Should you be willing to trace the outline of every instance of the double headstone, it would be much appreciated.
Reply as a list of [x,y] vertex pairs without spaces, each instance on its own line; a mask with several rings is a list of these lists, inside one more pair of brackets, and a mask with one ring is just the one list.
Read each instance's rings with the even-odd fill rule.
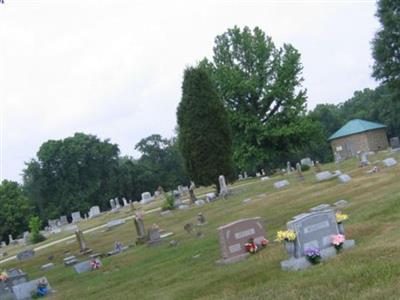
[[38,282],[46,282],[47,284],[47,293],[51,293],[52,289],[50,285],[45,277],[43,277],[27,282],[21,283],[12,287],[13,295],[14,293],[15,300],[23,300],[32,299],[32,294],[35,294],[37,291]]
[[261,243],[262,240],[266,238],[263,220],[259,217],[254,218],[242,219],[220,227],[218,229],[218,234],[222,259],[216,262],[218,264],[222,264],[233,263],[244,259],[249,255],[245,248],[245,244],[252,238],[256,244]]
[[387,167],[391,167],[396,165],[397,163],[397,162],[394,158],[390,157],[391,158],[387,158],[382,161],[386,168]]
[[[320,249],[322,260],[335,255],[336,255],[336,250],[331,243],[332,239],[332,236],[339,234],[339,230],[334,211],[329,209],[323,210],[322,206],[320,210],[315,207],[312,212],[302,214],[293,218],[292,220],[287,223],[287,229],[295,232],[296,238],[294,242],[294,248],[289,248],[291,252],[287,251],[291,259],[280,262],[283,270],[299,270],[309,267],[311,264],[306,258],[305,254],[307,249],[316,248]],[[351,240],[345,240],[343,247],[344,249],[353,247],[355,243]]]

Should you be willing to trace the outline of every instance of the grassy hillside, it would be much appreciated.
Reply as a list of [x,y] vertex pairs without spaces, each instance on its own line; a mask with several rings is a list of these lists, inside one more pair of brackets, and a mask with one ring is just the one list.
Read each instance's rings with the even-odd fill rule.
[[[215,202],[202,207],[193,207],[184,211],[175,211],[169,216],[161,217],[158,212],[144,216],[146,228],[156,222],[162,229],[176,233],[158,247],[136,246],[119,255],[103,259],[103,269],[78,275],[73,269],[62,266],[63,253],[67,250],[78,256],[78,244],[67,242],[38,252],[35,259],[21,263],[13,262],[0,267],[19,267],[28,272],[31,279],[45,274],[56,291],[51,299],[266,299],[400,299],[400,293],[400,173],[400,165],[382,170],[378,174],[365,175],[366,168],[357,168],[357,160],[350,160],[337,165],[324,165],[323,170],[340,170],[352,176],[353,180],[346,184],[340,184],[336,180],[316,184],[313,171],[306,172],[306,180],[300,183],[293,174],[287,177],[290,182],[289,188],[274,190],[273,183],[283,177],[275,177],[268,181],[251,180],[237,187],[228,199]],[[316,266],[300,272],[282,272],[279,262],[287,257],[282,245],[273,242],[277,230],[285,228],[288,220],[293,216],[321,203],[333,203],[341,199],[349,200],[349,206],[343,210],[351,216],[345,226],[347,238],[356,240],[356,247]],[[216,227],[238,219],[259,216],[265,220],[267,237],[271,242],[267,249],[239,263],[223,266],[216,266],[215,261],[220,258]],[[131,219],[126,224],[109,231],[101,230],[85,235],[88,245],[97,252],[105,252],[111,250],[116,239],[125,244],[133,244],[137,236]],[[202,227],[204,238],[197,238],[185,232],[183,228],[185,223],[194,222],[198,212],[203,212],[209,224]],[[46,272],[39,270],[50,254],[55,256],[56,267]],[[170,247],[167,242],[172,239],[180,241],[178,247]],[[371,161],[384,158],[390,154],[383,153],[370,158]],[[241,202],[247,198],[253,198],[247,205]],[[396,157],[400,162],[400,155],[389,155]]]

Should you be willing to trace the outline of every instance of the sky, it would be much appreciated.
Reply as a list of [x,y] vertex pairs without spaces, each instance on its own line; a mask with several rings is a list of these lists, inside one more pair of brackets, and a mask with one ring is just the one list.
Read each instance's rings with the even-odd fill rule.
[[371,77],[372,60],[371,53],[371,40],[380,26],[375,16],[376,2],[372,0],[328,0],[256,1],[192,0],[176,1],[168,0],[154,1],[114,0],[110,1],[74,0],[5,0],[0,6],[0,179],[22,181],[21,174],[26,162],[34,158],[41,144],[51,139],[62,139],[79,132],[96,135],[119,145],[122,155],[138,156],[133,147],[143,138],[156,133],[168,138],[174,135],[176,123],[176,109],[180,100],[183,71],[186,66],[194,64],[205,57],[211,58],[215,37],[235,25],[262,28],[279,47],[284,43],[292,43],[302,54],[304,85],[307,90],[309,110],[319,103],[341,103],[352,97],[354,91],[378,85]]

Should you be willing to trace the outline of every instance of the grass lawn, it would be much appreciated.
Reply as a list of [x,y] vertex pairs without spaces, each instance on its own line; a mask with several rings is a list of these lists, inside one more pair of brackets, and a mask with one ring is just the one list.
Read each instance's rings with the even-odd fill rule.
[[[65,242],[38,252],[34,259],[23,262],[14,261],[0,266],[2,268],[19,267],[28,273],[31,279],[45,275],[56,292],[50,299],[267,299],[400,299],[400,165],[390,168],[384,168],[377,174],[365,175],[367,168],[357,168],[357,160],[348,160],[338,165],[332,164],[322,166],[323,170],[340,170],[349,174],[354,180],[342,185],[336,180],[316,184],[314,171],[305,172],[305,182],[298,181],[295,175],[274,177],[267,181],[251,180],[237,183],[231,197],[200,207],[174,211],[170,215],[162,217],[158,212],[146,215],[144,219],[147,228],[156,223],[163,229],[176,233],[157,247],[136,246],[119,255],[103,259],[103,266],[100,270],[77,275],[72,268],[64,267],[62,263],[64,251],[68,250],[77,256],[79,252],[77,242]],[[285,272],[280,270],[280,262],[287,257],[282,245],[274,242],[276,230],[286,229],[286,222],[292,217],[322,203],[331,204],[341,199],[349,200],[349,205],[343,211],[351,216],[345,225],[347,238],[356,240],[356,247],[305,271]],[[216,266],[215,261],[220,258],[217,230],[220,226],[239,219],[260,216],[265,220],[267,237],[271,242],[267,249],[239,263],[223,266]],[[133,245],[136,238],[133,220],[129,220],[125,224],[110,231],[99,230],[85,235],[87,243],[96,252],[105,252],[111,250],[115,240],[127,245]],[[187,222],[195,223],[197,212],[202,212],[209,222],[201,228],[204,238],[197,238],[185,232],[183,228]],[[47,263],[48,255],[54,255],[55,268],[45,272],[40,270],[41,265]],[[273,189],[273,183],[284,178],[290,181],[290,187],[279,190]],[[370,158],[371,162],[391,155],[400,161],[400,154],[379,153]],[[111,216],[106,216],[85,225],[85,229],[99,224]],[[179,241],[178,247],[170,247],[168,242],[171,238]],[[247,205],[241,202],[247,198],[253,198]]]

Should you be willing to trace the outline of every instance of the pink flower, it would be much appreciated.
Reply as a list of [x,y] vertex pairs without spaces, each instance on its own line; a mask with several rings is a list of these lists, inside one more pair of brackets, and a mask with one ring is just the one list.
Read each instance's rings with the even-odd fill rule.
[[339,235],[333,235],[331,238],[331,243],[336,246],[338,246],[344,242],[345,240],[345,236],[341,234],[337,234]]

